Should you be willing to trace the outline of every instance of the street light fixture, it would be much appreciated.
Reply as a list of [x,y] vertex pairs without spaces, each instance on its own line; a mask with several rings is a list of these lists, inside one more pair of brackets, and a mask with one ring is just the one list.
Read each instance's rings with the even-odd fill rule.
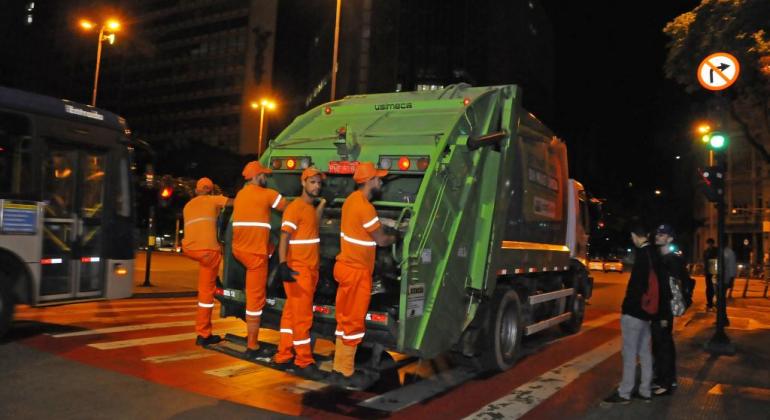
[[258,142],[258,156],[262,156],[263,144],[263,137],[264,119],[265,109],[273,111],[276,107],[276,103],[270,100],[263,98],[258,102],[253,100],[250,104],[251,108],[255,110],[260,108],[260,120]]
[[[98,38],[96,65],[92,95],[91,106],[95,107],[96,103],[100,65],[102,46],[102,42],[106,40],[112,45],[115,41],[115,32],[120,29],[120,22],[114,19],[110,19],[103,23],[100,27]],[[86,19],[80,19],[80,27],[89,31],[98,25]],[[104,35],[105,29],[113,33],[106,35]]]

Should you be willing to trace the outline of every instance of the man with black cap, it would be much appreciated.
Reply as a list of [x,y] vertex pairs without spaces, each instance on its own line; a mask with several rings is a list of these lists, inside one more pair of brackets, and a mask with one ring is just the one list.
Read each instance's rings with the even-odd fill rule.
[[692,303],[692,297],[693,281],[689,276],[684,260],[674,252],[672,245],[674,238],[674,232],[672,226],[663,223],[656,229],[655,238],[655,244],[658,248],[661,256],[661,277],[659,281],[660,300],[658,315],[651,320],[651,329],[655,380],[652,387],[654,395],[669,395],[676,386],[676,352],[672,334],[673,326],[673,313],[671,303],[672,297],[671,278],[678,279],[686,308]]

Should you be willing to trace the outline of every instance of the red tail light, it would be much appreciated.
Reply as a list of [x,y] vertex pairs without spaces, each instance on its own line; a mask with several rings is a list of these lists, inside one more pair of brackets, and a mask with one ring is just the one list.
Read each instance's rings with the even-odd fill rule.
[[403,156],[399,159],[398,164],[398,168],[401,170],[405,171],[409,169],[411,165],[411,162],[408,157],[404,156]]
[[296,168],[296,164],[297,164],[296,160],[292,158],[286,160],[286,168],[292,170]]

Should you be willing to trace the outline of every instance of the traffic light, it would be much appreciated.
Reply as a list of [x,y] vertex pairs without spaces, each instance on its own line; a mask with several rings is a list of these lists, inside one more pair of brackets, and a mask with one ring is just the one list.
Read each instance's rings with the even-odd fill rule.
[[722,166],[711,166],[704,169],[701,173],[702,182],[701,187],[702,191],[710,202],[722,202],[724,197],[725,172]]
[[714,132],[710,132],[706,134],[702,137],[703,142],[706,143],[708,148],[715,152],[721,152],[725,151],[729,143],[729,138],[725,133],[716,131]]
[[164,208],[168,207],[170,203],[173,196],[173,187],[168,185],[163,186],[159,189],[158,198],[159,205]]

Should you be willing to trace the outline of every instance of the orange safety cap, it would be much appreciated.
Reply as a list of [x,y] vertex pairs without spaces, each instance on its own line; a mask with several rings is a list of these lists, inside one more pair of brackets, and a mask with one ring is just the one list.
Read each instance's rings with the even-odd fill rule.
[[355,183],[359,184],[367,181],[375,177],[383,177],[389,174],[387,170],[380,169],[376,169],[372,162],[361,162],[357,166],[353,176]]
[[201,192],[205,192],[207,193],[212,191],[213,189],[213,181],[206,177],[202,177],[197,181],[196,186],[196,191]]
[[272,173],[272,170],[264,167],[259,161],[252,161],[247,163],[242,172],[245,179],[250,179],[258,175],[263,173],[268,174]]
[[325,174],[318,169],[314,167],[308,167],[303,171],[301,176],[301,180],[304,181],[309,178],[318,175],[320,175],[321,179],[326,179],[326,174]]

